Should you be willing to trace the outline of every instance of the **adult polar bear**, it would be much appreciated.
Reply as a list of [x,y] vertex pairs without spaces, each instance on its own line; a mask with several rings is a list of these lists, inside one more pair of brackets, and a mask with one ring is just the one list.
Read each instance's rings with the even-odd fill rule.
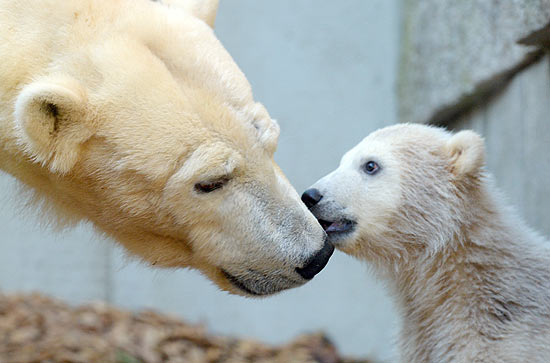
[[323,178],[303,194],[303,199],[319,219],[336,247],[347,253],[370,262],[376,270],[390,285],[403,314],[404,326],[401,334],[402,362],[550,362],[550,249],[547,241],[524,225],[520,219],[503,205],[485,171],[483,139],[471,131],[462,131],[455,134],[425,125],[401,124],[375,131],[344,156],[339,168]]
[[225,290],[244,295],[265,295],[303,284],[323,268],[333,250],[321,228],[273,161],[279,130],[264,108],[253,100],[249,83],[215,36],[211,28],[217,6],[216,2],[172,1],[167,4],[145,0],[22,0],[0,2],[0,168],[30,187],[65,221],[90,220],[102,231],[113,237],[130,252],[157,266],[197,268]]

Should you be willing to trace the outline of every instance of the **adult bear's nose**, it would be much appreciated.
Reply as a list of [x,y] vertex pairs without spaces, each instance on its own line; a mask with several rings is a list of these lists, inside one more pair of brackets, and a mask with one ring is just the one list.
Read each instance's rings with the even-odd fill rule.
[[301,199],[308,208],[310,208],[317,204],[323,197],[319,190],[315,188],[311,188],[307,190],[302,194]]
[[334,247],[332,243],[326,240],[325,241],[323,248],[316,253],[311,257],[306,262],[305,266],[301,268],[296,268],[296,272],[301,275],[304,279],[309,280],[313,278],[317,274],[325,267],[334,251]]

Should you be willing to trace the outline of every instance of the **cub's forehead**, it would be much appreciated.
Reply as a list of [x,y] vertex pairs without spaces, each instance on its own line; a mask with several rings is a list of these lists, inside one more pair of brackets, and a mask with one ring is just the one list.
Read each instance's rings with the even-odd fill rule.
[[395,144],[389,140],[386,140],[375,137],[371,134],[365,138],[358,144],[346,153],[342,158],[341,165],[352,165],[356,163],[360,163],[366,161],[367,158],[375,160],[385,156],[391,154]]
[[342,164],[350,164],[365,161],[366,158],[371,158],[376,161],[377,158],[383,158],[394,157],[405,148],[431,148],[441,146],[449,139],[451,134],[447,131],[441,128],[418,124],[399,124],[380,129],[370,134],[366,137],[357,145],[342,157]]

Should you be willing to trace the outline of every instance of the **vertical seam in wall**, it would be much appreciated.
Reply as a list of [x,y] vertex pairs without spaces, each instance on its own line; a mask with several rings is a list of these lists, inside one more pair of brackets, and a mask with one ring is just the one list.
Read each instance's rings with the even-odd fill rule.
[[411,122],[411,120],[405,119],[403,110],[402,109],[401,99],[403,96],[402,86],[405,63],[405,52],[410,51],[407,47],[410,41],[408,29],[410,19],[404,15],[410,13],[413,5],[407,0],[398,0],[397,3],[398,8],[397,11],[397,16],[399,21],[398,28],[398,37],[397,41],[398,47],[396,56],[395,67],[394,93],[395,97],[395,109],[394,111],[397,122]]
[[[527,141],[526,138],[527,133],[525,128],[529,127],[526,123],[525,115],[526,113],[525,106],[526,108],[524,81],[525,83],[524,77],[517,77],[520,96],[518,101],[520,113],[519,120],[517,121],[520,134],[519,140],[521,140],[520,145],[521,158],[523,165],[528,165],[525,145]],[[530,217],[530,212],[527,210],[528,206],[527,193],[526,189],[527,185],[525,178],[526,173],[524,172],[519,176],[520,180],[522,206],[521,204],[522,214],[526,219]]]
[[490,136],[488,128],[489,117],[488,116],[488,108],[489,110],[488,104],[484,104],[486,105],[480,105],[478,109],[479,110],[481,110],[482,114],[482,128],[483,136],[487,139],[486,144],[488,144],[487,140]]
[[113,287],[113,247],[109,244],[107,244],[111,241],[104,241],[105,245],[104,258],[105,258],[104,271],[105,280],[104,285],[104,300],[109,303],[113,303],[112,299],[113,293],[112,289]]
[[390,43],[394,45],[389,52],[390,56],[393,60],[391,76],[391,114],[389,119],[382,122],[384,126],[393,124],[398,121],[398,95],[397,86],[400,55],[401,33],[401,14],[400,10],[402,1],[398,0],[391,0],[392,11],[391,26],[393,34],[391,28],[388,33],[392,35]]
[[[536,216],[537,227],[544,231],[548,231],[548,226],[545,222],[545,217],[550,207],[547,203],[548,199],[544,198],[544,195],[549,195],[545,193],[545,189],[543,186],[542,190],[539,189],[542,195],[541,199],[537,198],[537,206],[535,210]],[[546,55],[543,59],[543,62],[546,62],[546,68],[545,72],[546,84],[547,90],[550,89],[550,52],[547,51]],[[547,167],[546,172],[543,171],[542,176],[542,180],[548,180],[548,176],[550,176],[550,171]],[[544,146],[545,142],[547,146],[550,145],[550,140],[545,140],[545,136],[543,137],[541,141]],[[543,135],[544,135],[548,135],[547,131],[548,129],[543,130]],[[540,120],[537,120],[537,130],[538,132],[538,127]],[[550,127],[547,123],[547,128]],[[548,185],[547,183],[542,185]],[[541,226],[545,226],[544,228]]]

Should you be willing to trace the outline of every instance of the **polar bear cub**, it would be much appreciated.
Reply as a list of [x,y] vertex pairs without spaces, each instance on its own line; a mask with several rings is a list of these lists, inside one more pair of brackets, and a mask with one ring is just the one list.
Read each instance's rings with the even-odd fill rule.
[[400,338],[401,358],[402,362],[550,362],[550,249],[543,238],[531,230],[503,204],[484,167],[484,144],[482,138],[472,131],[463,131],[453,134],[442,129],[421,125],[401,124],[375,131],[345,155],[337,169],[317,182],[302,195],[302,199],[321,223],[335,246],[344,252],[370,262],[383,279],[389,282],[403,315],[403,325]]

